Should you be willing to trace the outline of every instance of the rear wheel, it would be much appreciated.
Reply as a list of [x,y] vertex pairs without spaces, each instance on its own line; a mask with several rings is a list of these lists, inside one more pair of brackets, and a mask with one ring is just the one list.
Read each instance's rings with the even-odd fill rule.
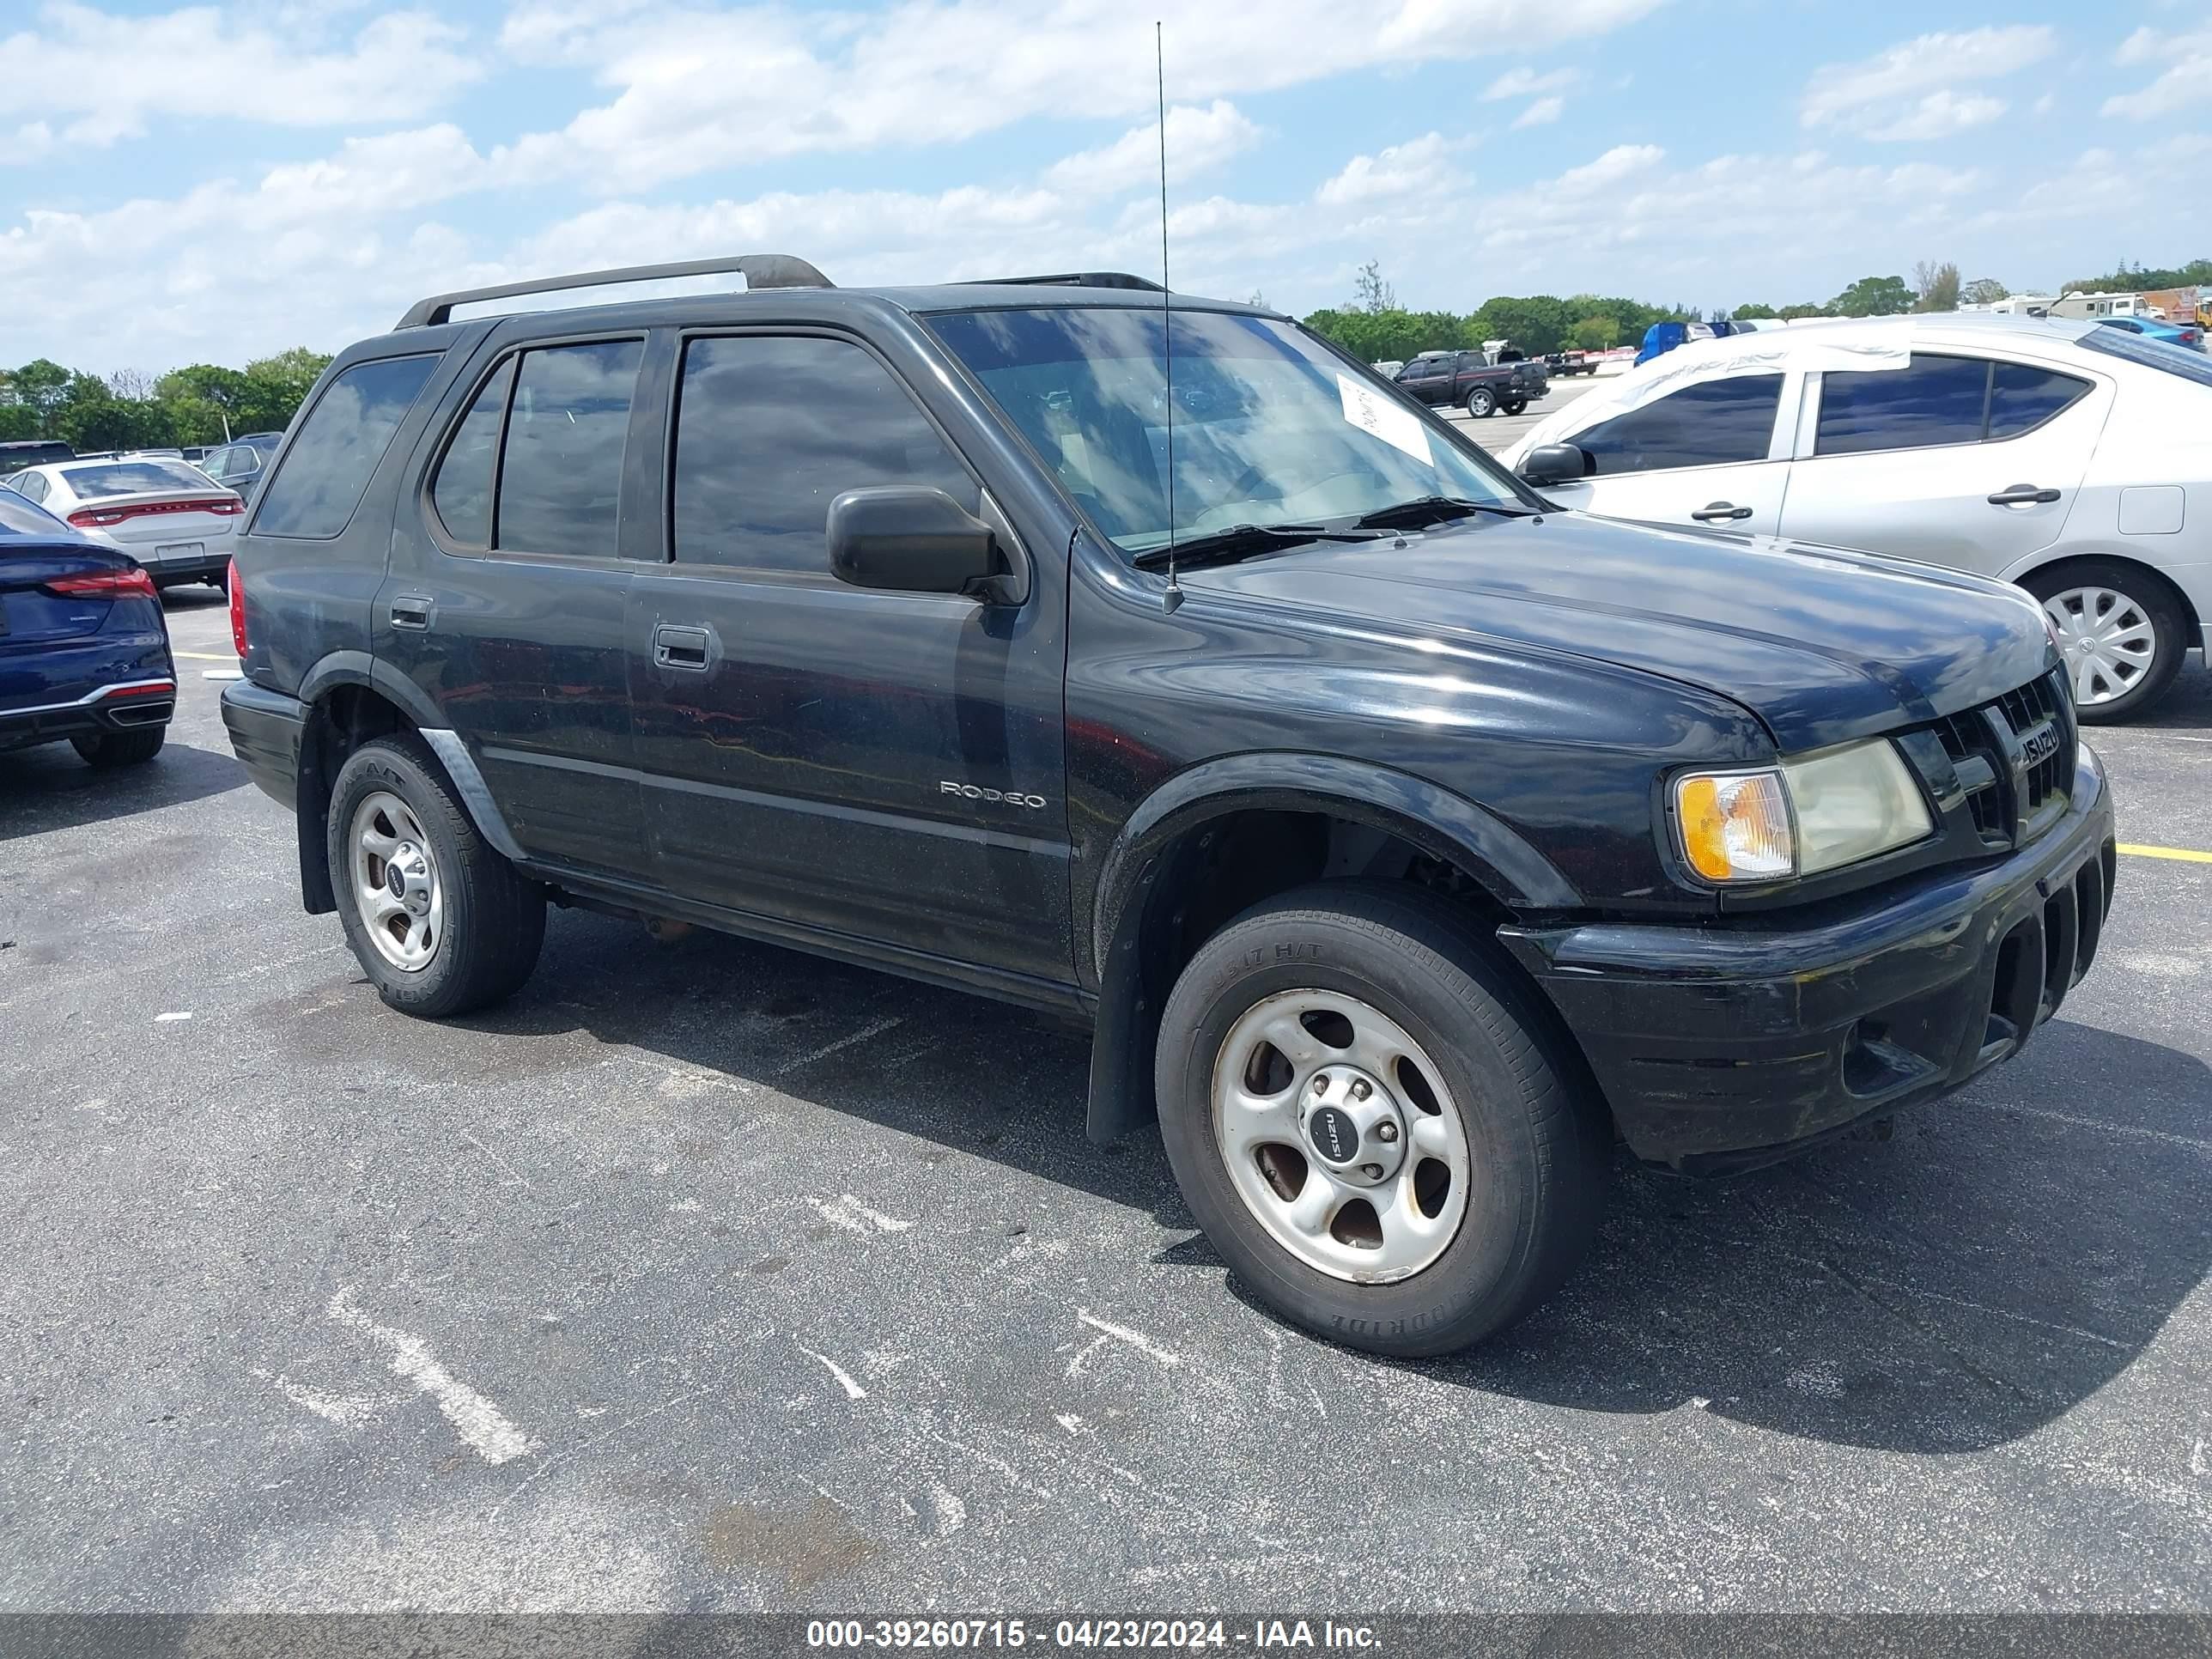
[[2088,724],[2118,723],[2138,717],[2164,696],[2179,673],[2188,643],[2182,610],[2163,582],[2140,568],[2110,561],[2084,561],[2032,574],[2025,584],[2038,597],[2058,635],[2079,720]]
[[346,761],[334,785],[326,834],[329,867],[348,941],[363,971],[388,1006],[426,1018],[445,1018],[485,1007],[507,998],[528,979],[543,944],[545,893],[483,840],[428,748],[410,734],[366,743]]
[[167,726],[159,725],[122,732],[105,732],[79,735],[70,739],[73,749],[86,763],[99,770],[147,763],[158,755],[165,742]]
[[1470,417],[1483,418],[1491,416],[1496,409],[1496,398],[1490,388],[1479,386],[1470,391],[1466,400],[1466,410]]
[[1207,941],[1183,970],[1164,1008],[1155,1075],[1164,1139],[1180,1186],[1200,1224],[1237,1279],[1286,1318],[1339,1341],[1393,1356],[1436,1355],[1474,1343],[1528,1313],[1567,1276],[1594,1237],[1606,1197],[1609,1134],[1601,1106],[1571,1088],[1578,1068],[1557,1053],[1523,991],[1457,918],[1397,888],[1338,882],[1312,886],[1258,906]]
[[1501,401],[1500,407],[1507,416],[1515,416],[1522,413],[1527,406],[1525,399],[1507,398]]

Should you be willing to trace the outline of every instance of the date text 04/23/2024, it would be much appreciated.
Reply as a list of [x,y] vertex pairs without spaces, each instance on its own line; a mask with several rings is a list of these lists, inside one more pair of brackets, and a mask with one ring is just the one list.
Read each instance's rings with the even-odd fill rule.
[[1379,1649],[1379,1636],[1371,1626],[1324,1620],[1257,1619],[1234,1626],[1220,1619],[1098,1619],[940,1618],[810,1620],[806,1629],[807,1647],[820,1650],[958,1650],[1023,1649],[1033,1644],[1060,1650],[1192,1651],[1236,1647],[1259,1650],[1334,1650],[1358,1651]]

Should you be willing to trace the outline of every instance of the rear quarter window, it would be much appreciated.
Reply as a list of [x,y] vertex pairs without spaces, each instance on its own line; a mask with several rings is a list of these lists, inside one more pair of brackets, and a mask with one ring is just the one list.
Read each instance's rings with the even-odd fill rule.
[[255,534],[305,539],[330,539],[343,532],[393,436],[441,359],[434,353],[357,363],[333,378],[305,419],[278,472],[264,489],[252,529]]

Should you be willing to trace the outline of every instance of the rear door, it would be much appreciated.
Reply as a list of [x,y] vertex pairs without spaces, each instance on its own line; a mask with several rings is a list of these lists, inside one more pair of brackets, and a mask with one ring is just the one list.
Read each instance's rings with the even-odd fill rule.
[[2071,509],[2111,404],[2109,386],[2036,364],[1966,356],[1914,352],[1905,368],[1868,372],[1832,372],[1808,376],[1807,415],[1801,423],[1781,528],[1791,538],[1906,556],[1995,576],[2057,539]]
[[545,864],[627,879],[646,876],[647,859],[631,740],[624,649],[625,604],[635,566],[632,544],[654,548],[647,475],[629,461],[659,442],[659,428],[633,438],[647,337],[637,331],[514,343],[495,352],[462,381],[424,437],[424,456],[410,475],[428,481],[399,502],[391,570],[375,603],[375,656],[410,679],[470,750],[524,854]]
[[1455,358],[1450,354],[1419,358],[1400,371],[1396,383],[1411,395],[1433,404],[1450,401],[1454,385]]
[[1063,744],[1065,548],[1039,549],[1029,598],[1018,605],[848,586],[830,573],[824,524],[831,500],[848,489],[892,484],[935,486],[986,517],[994,514],[976,471],[886,357],[851,335],[798,329],[696,333],[683,341],[677,376],[668,512],[672,562],[639,574],[631,598],[630,686],[653,841],[663,882],[672,891],[722,908],[1062,982],[1071,976]]
[[1780,526],[1790,476],[1787,431],[1778,434],[1788,375],[1771,370],[1694,383],[1565,438],[1589,456],[1592,473],[1578,483],[1546,486],[1546,491],[1564,504],[1610,517],[1753,533],[1775,533]]

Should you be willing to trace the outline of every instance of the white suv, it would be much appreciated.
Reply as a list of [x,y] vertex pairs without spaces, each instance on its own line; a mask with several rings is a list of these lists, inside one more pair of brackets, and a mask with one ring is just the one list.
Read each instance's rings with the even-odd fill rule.
[[1702,526],[1879,551],[2017,581],[2041,599],[2066,655],[2081,718],[2108,722],[2138,716],[2168,690],[2187,650],[2205,647],[2212,592],[2212,361],[2195,353],[2086,322],[1948,315],[1808,325],[1688,344],[1564,407],[1504,452],[1503,458],[1561,504],[1614,517]]

